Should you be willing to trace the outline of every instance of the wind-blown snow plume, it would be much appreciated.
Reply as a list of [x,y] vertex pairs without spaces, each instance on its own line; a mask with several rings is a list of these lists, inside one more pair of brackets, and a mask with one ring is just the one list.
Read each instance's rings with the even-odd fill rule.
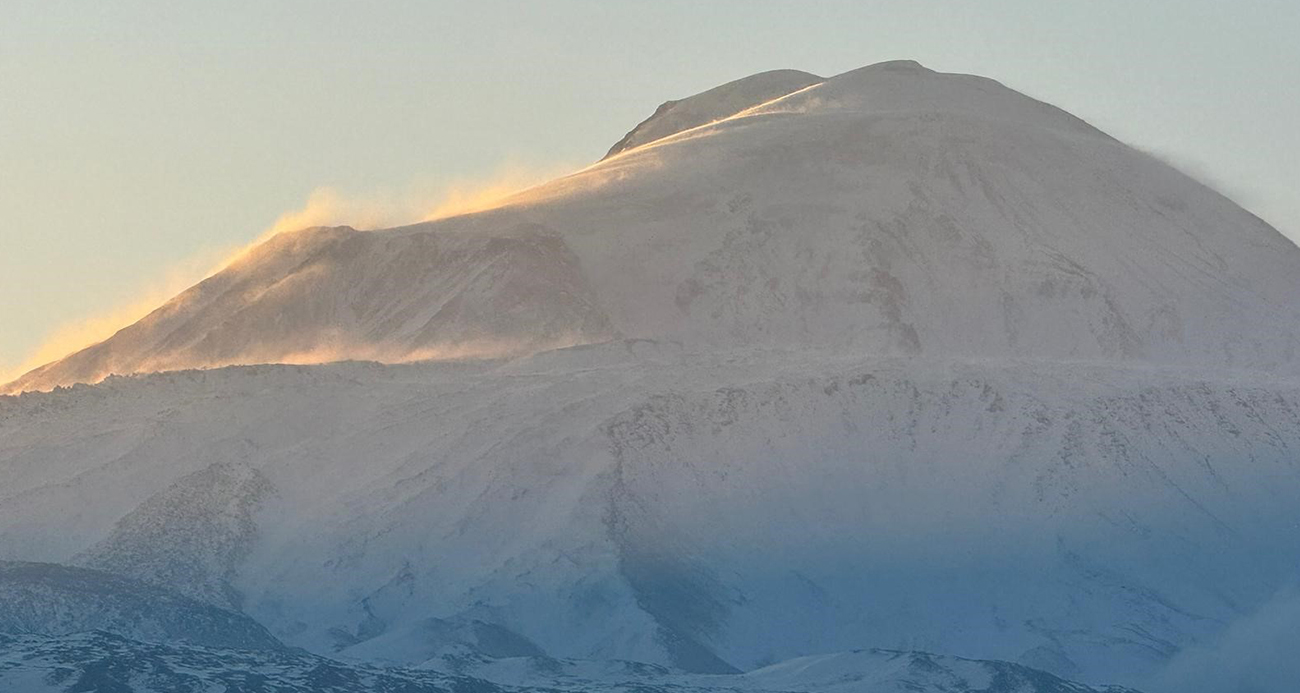
[[533,187],[576,170],[577,166],[563,165],[544,167],[533,167],[514,164],[508,164],[486,177],[460,179],[445,188],[433,204],[428,206],[420,220],[427,221],[494,209],[505,204],[513,197]]
[[[510,163],[483,177],[462,178],[435,189],[414,187],[400,194],[386,189],[367,194],[349,194],[333,187],[318,187],[311,192],[302,207],[282,214],[251,243],[202,251],[163,270],[158,277],[115,306],[66,323],[54,329],[25,358],[9,367],[0,367],[0,383],[12,381],[27,372],[102,341],[135,322],[191,286],[244,258],[250,251],[278,234],[318,226],[349,225],[358,229],[376,229],[488,210],[503,205],[513,196],[526,189],[574,170],[576,166],[562,165],[538,166]],[[450,344],[445,350],[420,349],[421,358],[435,358],[431,354],[500,353],[501,344],[484,349]],[[329,360],[334,351],[324,347],[285,363],[319,363]],[[376,353],[377,361],[410,361],[410,354]]]
[[309,227],[338,225],[346,223],[360,229],[396,225],[410,220],[410,208],[387,191],[365,195],[348,195],[332,187],[321,187],[312,191],[302,208],[282,214],[261,236],[256,243],[283,232],[287,232]]

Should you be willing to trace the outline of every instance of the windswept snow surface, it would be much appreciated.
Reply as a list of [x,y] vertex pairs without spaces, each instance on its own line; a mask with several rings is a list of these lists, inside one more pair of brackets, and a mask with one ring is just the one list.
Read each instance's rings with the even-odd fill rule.
[[27,375],[10,389],[41,389],[125,372],[263,362],[474,357],[404,364],[256,365],[111,378],[100,384],[0,399],[0,559],[55,562],[112,571],[255,617],[283,642],[331,656],[412,666],[474,655],[626,660],[704,675],[730,676],[791,658],[876,647],[1024,663],[1070,679],[1139,685],[1179,654],[1213,642],[1299,577],[1300,492],[1300,249],[1228,199],[1065,113],[984,78],[936,73],[905,61],[776,88],[706,91],[684,116],[596,165],[517,196],[497,210],[383,231],[313,229],[277,237],[107,341]]

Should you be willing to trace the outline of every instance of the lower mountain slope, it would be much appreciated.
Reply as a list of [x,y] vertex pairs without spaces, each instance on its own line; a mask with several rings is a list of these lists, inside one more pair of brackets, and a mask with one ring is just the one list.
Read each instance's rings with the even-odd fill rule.
[[[171,580],[173,564],[191,564],[216,574],[187,581],[195,594],[224,594],[283,641],[326,655],[380,658],[411,666],[445,655],[470,638],[511,645],[498,653],[634,660],[704,673],[744,671],[793,657],[868,647],[932,651],[1019,662],[1069,678],[1140,686],[1182,650],[1204,645],[1269,601],[1296,576],[1295,501],[1300,489],[1300,383],[1272,377],[1090,364],[995,363],[853,358],[833,353],[745,351],[703,354],[665,343],[630,341],[552,351],[524,359],[395,365],[256,366],[111,379],[97,386],[0,399],[0,556],[47,561],[138,566],[137,580]],[[231,527],[247,527],[237,551],[211,551],[231,540]]]

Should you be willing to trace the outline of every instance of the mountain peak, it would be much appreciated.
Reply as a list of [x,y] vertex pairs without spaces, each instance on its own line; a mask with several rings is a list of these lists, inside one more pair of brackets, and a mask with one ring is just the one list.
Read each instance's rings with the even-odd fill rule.
[[757,73],[679,100],[670,100],[660,105],[653,114],[630,131],[610,149],[605,158],[664,138],[683,131],[729,117],[753,107],[822,81],[819,76],[797,70],[783,69]]
[[849,72],[856,72],[862,70],[879,70],[906,71],[910,70],[917,71],[934,72],[915,60],[907,59],[900,59],[898,60],[884,61],[859,68]]

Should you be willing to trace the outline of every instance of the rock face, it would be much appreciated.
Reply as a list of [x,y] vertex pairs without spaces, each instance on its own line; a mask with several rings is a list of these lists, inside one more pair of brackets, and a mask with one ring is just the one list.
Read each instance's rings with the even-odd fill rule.
[[[170,584],[187,595],[244,611],[285,642],[318,653],[412,666],[484,655],[623,660],[724,678],[795,657],[868,648],[935,651],[1017,663],[1090,683],[1141,684],[1184,649],[1209,644],[1295,579],[1300,478],[1300,249],[1231,201],[1064,112],[983,78],[936,73],[913,63],[885,63],[823,80],[797,72],[762,75],[663,108],[608,159],[478,214],[377,232],[322,228],[280,236],[107,341],[26,376],[14,388],[45,388],[122,372],[272,361],[413,360],[442,354],[500,357],[400,364],[256,365],[109,379],[97,385],[0,399],[0,557],[91,565]],[[827,672],[825,687],[850,686]]]
[[225,459],[186,476],[154,496],[118,521],[110,535],[74,559],[75,563],[165,586],[188,596],[237,611],[243,600],[231,584],[239,565],[253,547],[258,531],[253,515],[274,490],[261,472],[248,466],[228,461],[242,456],[238,448],[220,449],[215,455]]

